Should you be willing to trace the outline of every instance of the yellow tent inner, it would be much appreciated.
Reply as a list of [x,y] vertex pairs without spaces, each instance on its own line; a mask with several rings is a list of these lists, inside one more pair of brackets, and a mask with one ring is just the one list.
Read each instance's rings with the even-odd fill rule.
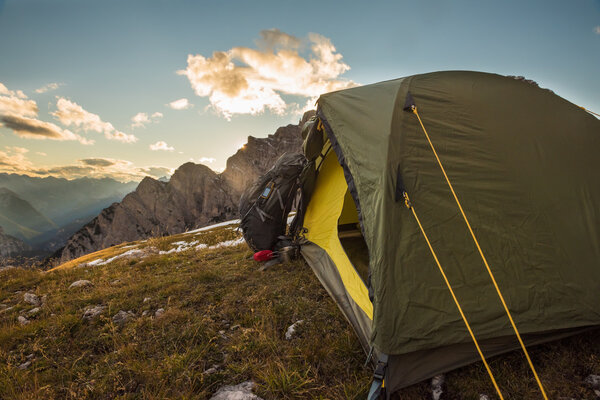
[[339,237],[338,225],[358,222],[357,211],[353,200],[350,195],[343,171],[333,151],[330,151],[320,167],[314,190],[305,214],[304,225],[307,229],[306,238],[326,251],[337,269],[346,290],[355,303],[360,307],[372,321],[373,315],[373,308],[368,296],[368,291],[365,284],[345,252]]

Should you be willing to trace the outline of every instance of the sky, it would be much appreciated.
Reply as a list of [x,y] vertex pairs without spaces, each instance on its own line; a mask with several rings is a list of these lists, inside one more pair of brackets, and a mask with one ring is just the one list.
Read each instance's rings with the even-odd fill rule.
[[187,161],[206,164],[215,171],[223,171],[227,159],[245,143],[248,136],[265,137],[281,126],[298,122],[304,110],[312,108],[320,93],[427,72],[445,70],[471,70],[525,76],[578,105],[600,113],[600,0],[546,1],[458,1],[438,0],[408,1],[299,1],[67,0],[0,0],[0,172],[63,177],[112,177],[122,181],[139,180],[144,176],[163,177]]

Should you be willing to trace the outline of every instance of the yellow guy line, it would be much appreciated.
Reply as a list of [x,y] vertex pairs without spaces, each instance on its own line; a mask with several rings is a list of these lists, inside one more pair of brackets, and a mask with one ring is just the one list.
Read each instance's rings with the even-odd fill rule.
[[578,106],[582,109],[587,112],[596,116],[600,117],[600,114],[597,113],[587,109],[584,107]]
[[466,224],[469,230],[487,270],[508,317],[531,369],[534,375],[538,385],[545,400],[549,400],[546,394],[541,381],[534,367],[530,357],[509,310],[487,261],[462,207],[450,181],[442,164],[434,147],[426,130],[418,113],[416,106],[411,107],[413,112],[417,117],[425,135],[441,169],[448,185],[449,186]]
[[411,210],[426,241],[438,267],[450,292],[455,303],[472,339],[482,360],[500,399],[504,400],[503,396],[490,368],[479,345],[463,311],[447,277],[427,236],[414,208],[410,202],[408,195],[405,191],[404,193],[405,203],[407,208]]

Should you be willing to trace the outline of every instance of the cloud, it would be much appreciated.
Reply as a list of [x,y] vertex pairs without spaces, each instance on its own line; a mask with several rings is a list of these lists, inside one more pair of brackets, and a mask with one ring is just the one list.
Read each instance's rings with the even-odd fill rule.
[[211,164],[215,162],[216,160],[215,158],[209,157],[202,157],[198,159],[190,158],[190,161],[195,163],[206,164]]
[[68,130],[64,130],[54,124],[31,118],[14,116],[10,115],[0,116],[0,121],[4,127],[12,130],[18,136],[30,139],[46,139],[62,141],[67,141],[76,140],[85,145],[90,145],[94,143],[94,140],[89,140]]
[[158,141],[155,143],[150,145],[149,148],[153,151],[173,151],[174,149],[174,147],[172,147],[168,146],[166,142],[162,141]]
[[33,164],[27,159],[26,154],[29,150],[21,147],[17,147],[5,146],[4,150],[0,150],[0,172],[5,172],[12,173],[17,172],[24,168],[27,169],[33,167]]
[[158,167],[152,166],[154,167],[149,167],[141,168],[137,169],[141,172],[144,173],[149,176],[154,176],[152,177],[160,178],[165,176],[169,176],[173,174],[174,170],[173,168],[162,167]]
[[293,95],[308,98],[307,104],[313,104],[321,93],[357,86],[355,82],[339,77],[345,72],[350,69],[329,39],[316,33],[310,33],[304,40],[274,29],[262,31],[256,49],[244,47],[235,47],[226,51],[218,51],[208,58],[201,55],[188,55],[186,69],[177,72],[187,77],[196,94],[202,97],[208,97],[212,107],[220,114],[229,119],[236,114],[258,114],[268,110],[280,115],[290,111],[300,114],[307,106],[301,107],[296,104],[287,104],[281,95]]
[[26,95],[21,91],[12,91],[7,89],[6,86],[0,83],[0,116],[5,116],[7,115],[23,117],[37,117],[38,109],[36,102],[28,99]]
[[93,144],[94,142],[72,132],[61,128],[54,124],[37,119],[38,108],[36,102],[27,98],[27,96],[20,90],[15,91],[9,90],[0,82],[0,125],[12,130],[14,134],[24,138],[33,139],[46,139],[64,141],[76,140],[83,144]]
[[37,155],[43,156],[47,156],[47,153],[43,152],[36,152]]
[[35,92],[40,94],[48,92],[57,89],[64,84],[60,83],[49,83],[35,90]]
[[114,140],[126,143],[132,143],[138,140],[136,136],[117,131],[111,123],[103,121],[98,115],[87,111],[76,103],[64,98],[58,98],[57,103],[57,110],[51,114],[59,121],[66,126],[74,126],[85,131],[94,131],[99,133],[103,133],[106,138],[110,140]]
[[78,160],[82,163],[89,166],[108,167],[116,164],[116,161],[111,159],[101,158],[91,158],[87,159],[84,159]]
[[182,98],[171,102],[167,104],[167,106],[175,110],[182,110],[187,109],[193,107],[193,105],[189,103],[189,102],[187,98]]
[[150,116],[149,117],[147,113],[140,112],[130,119],[133,121],[132,128],[141,127],[145,127],[146,124],[155,123],[157,123],[163,116],[163,114],[159,112],[155,112]]
[[595,33],[600,35],[600,24],[598,27],[597,25],[594,29],[594,31]]
[[61,178],[72,179],[87,177],[96,178],[103,178],[107,177],[122,181],[129,181],[133,180],[138,181],[147,176],[158,178],[172,175],[175,169],[162,166],[145,166],[141,167],[135,166],[131,161],[99,157],[95,158],[81,159],[71,164],[55,166],[35,166],[27,158],[28,149],[17,147],[13,147],[5,146],[4,150],[0,150],[0,172],[14,173],[40,177],[52,176]]

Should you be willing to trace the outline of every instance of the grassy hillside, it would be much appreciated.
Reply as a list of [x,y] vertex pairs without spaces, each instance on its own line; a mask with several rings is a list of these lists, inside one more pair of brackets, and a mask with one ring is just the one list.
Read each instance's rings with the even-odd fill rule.
[[[121,245],[80,258],[47,273],[33,270],[13,269],[0,272],[0,399],[81,398],[133,398],[156,399],[210,398],[221,386],[252,380],[257,384],[255,393],[265,399],[365,399],[372,371],[363,367],[365,356],[348,324],[303,260],[259,272],[250,250],[238,241],[239,235],[230,225],[214,229]],[[586,375],[600,373],[600,343],[595,332],[531,350],[534,360],[552,398],[594,398],[594,393],[584,382]],[[541,398],[521,356],[517,353],[490,360],[507,398],[532,399]],[[447,374],[442,399],[475,399],[485,392],[492,398],[493,391],[482,365],[475,365]],[[426,382],[401,391],[399,399],[431,399],[430,383]],[[297,320],[304,320],[291,340],[285,338],[286,329]],[[26,292],[37,295],[42,305],[29,304],[24,300]],[[69,288],[77,280],[89,280],[92,286]],[[95,307],[98,315],[84,320],[84,314]],[[120,312],[126,317],[124,323],[112,318]],[[23,326],[17,319],[23,315],[29,322]],[[29,314],[33,308],[40,308],[36,315]]]

